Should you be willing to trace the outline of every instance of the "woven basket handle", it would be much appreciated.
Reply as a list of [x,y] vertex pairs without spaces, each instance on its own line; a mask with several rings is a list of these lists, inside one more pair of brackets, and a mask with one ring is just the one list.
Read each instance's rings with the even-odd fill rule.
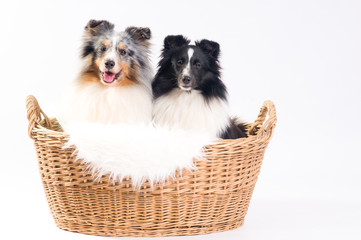
[[38,102],[34,96],[30,95],[26,98],[27,118],[29,121],[28,131],[29,137],[33,139],[33,129],[34,129],[36,125],[40,124],[40,123],[42,119],[41,115],[42,115],[44,120],[47,127],[51,128],[51,123],[49,119],[39,106]]
[[[257,118],[251,126],[249,130],[249,135],[255,135],[257,131],[257,135],[263,134],[265,132],[272,133],[273,128],[274,128],[277,121],[276,112],[275,106],[274,105],[272,101],[268,100],[264,102],[259,114]],[[267,121],[266,119],[267,113],[269,117],[268,117]]]

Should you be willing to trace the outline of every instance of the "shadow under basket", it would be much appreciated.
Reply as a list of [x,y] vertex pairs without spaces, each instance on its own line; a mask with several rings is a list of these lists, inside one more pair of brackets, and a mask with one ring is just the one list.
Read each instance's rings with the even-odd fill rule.
[[199,171],[192,172],[184,171],[181,177],[179,175],[163,185],[155,185],[152,189],[148,182],[142,185],[141,190],[134,190],[130,180],[125,180],[121,183],[113,183],[109,180],[109,176],[103,176],[99,181],[86,170],[87,166],[79,161],[75,162],[74,149],[62,149],[64,145],[69,139],[69,135],[63,132],[60,125],[55,118],[48,118],[39,106],[34,96],[28,96],[26,102],[29,125],[29,135],[34,141],[42,182],[51,213],[58,227],[65,230],[86,234],[105,236],[138,236],[147,237],[204,234],[235,229],[243,224],[260,169],[266,148],[271,138],[276,122],[276,113],[274,105],[271,101],[265,101],[255,123],[245,124],[249,137],[232,140],[220,140],[214,145],[205,147],[205,151],[208,161],[195,160],[195,164]]

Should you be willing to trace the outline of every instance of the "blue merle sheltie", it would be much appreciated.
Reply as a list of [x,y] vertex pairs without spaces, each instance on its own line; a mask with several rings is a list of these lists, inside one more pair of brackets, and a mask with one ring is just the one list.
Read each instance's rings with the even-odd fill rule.
[[62,114],[63,120],[69,120],[106,123],[147,124],[151,122],[152,114],[152,99],[151,82],[154,75],[150,64],[149,55],[151,32],[149,28],[128,27],[123,31],[115,31],[112,23],[102,20],[90,20],[86,26],[84,31],[82,48],[81,49],[81,56],[83,63],[80,73],[77,78],[66,93]]
[[153,114],[153,121],[157,125],[187,129],[203,130],[208,132],[212,136],[225,139],[233,139],[242,137],[246,137],[243,126],[229,116],[227,100],[227,90],[220,78],[220,68],[218,59],[220,52],[219,44],[213,41],[203,40],[195,42],[195,45],[190,45],[190,41],[182,35],[168,36],[164,39],[164,46],[158,66],[158,71],[155,76],[152,86],[154,99]]

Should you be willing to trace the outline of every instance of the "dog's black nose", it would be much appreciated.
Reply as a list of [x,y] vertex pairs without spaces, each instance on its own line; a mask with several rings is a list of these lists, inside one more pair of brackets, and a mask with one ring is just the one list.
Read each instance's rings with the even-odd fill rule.
[[191,81],[190,77],[186,76],[183,78],[183,83],[185,84],[189,84]]
[[110,60],[105,62],[105,67],[108,69],[112,69],[114,67],[115,63],[114,61]]

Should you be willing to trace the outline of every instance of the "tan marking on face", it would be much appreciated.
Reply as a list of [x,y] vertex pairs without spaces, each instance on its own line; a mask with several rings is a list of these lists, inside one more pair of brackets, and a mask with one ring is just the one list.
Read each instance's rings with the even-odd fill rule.
[[100,67],[102,62],[104,58],[105,57],[100,57],[102,58],[97,58],[95,61],[95,63],[99,69]]
[[105,40],[103,43],[104,46],[108,47],[110,44],[109,40]]
[[118,46],[119,51],[121,49],[125,49],[125,45],[122,43],[121,42]]
[[122,71],[123,76],[128,77],[129,75],[130,68],[129,64],[121,61],[118,62],[120,63],[118,63],[120,67],[120,68]]
[[86,61],[86,66],[90,66],[92,63],[93,58],[93,54],[89,54],[86,58],[85,63]]
[[81,84],[86,85],[91,83],[96,82],[100,83],[100,74],[99,67],[94,63],[91,65],[80,74],[80,78]]
[[119,62],[120,67],[122,72],[120,78],[119,86],[129,86],[134,85],[138,82],[137,79],[136,71],[137,67],[137,64],[133,61],[133,70],[128,63],[123,62]]

